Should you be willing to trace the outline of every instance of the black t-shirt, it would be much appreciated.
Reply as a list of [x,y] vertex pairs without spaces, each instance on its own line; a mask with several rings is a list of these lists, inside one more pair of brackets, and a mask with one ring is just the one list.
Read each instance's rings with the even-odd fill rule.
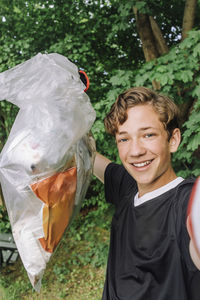
[[189,252],[189,238],[186,227],[186,218],[187,206],[191,190],[194,183],[194,179],[185,180],[175,187],[161,195],[138,206],[134,207],[134,197],[137,192],[137,185],[134,180],[122,166],[111,163],[106,169],[105,176],[105,193],[107,201],[113,203],[116,207],[115,213],[112,221],[109,253],[106,278],[102,300],[200,300],[200,273],[191,260]]

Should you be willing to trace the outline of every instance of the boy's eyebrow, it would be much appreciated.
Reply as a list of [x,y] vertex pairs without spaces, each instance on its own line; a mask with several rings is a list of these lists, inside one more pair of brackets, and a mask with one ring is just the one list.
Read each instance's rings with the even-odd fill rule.
[[125,131],[120,131],[122,132],[117,132],[118,135],[122,135],[127,134],[129,133]]
[[157,129],[157,128],[149,126],[148,127],[144,127],[139,129],[141,131],[149,130],[150,129],[155,129],[153,130]]
[[[158,128],[153,127],[149,126],[147,127],[145,127],[139,128],[139,131],[143,131],[151,129],[156,130],[158,130]],[[129,134],[128,133],[127,131],[126,131],[121,131],[116,133],[119,135]]]

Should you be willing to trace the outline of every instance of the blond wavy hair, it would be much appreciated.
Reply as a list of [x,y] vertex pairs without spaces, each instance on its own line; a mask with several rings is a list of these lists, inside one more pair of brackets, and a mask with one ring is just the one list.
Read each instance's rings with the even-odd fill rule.
[[107,115],[104,120],[104,124],[107,132],[115,136],[118,130],[118,126],[123,124],[127,119],[127,110],[138,105],[151,105],[156,112],[157,112],[159,116],[159,120],[163,123],[164,127],[168,134],[169,139],[170,138],[174,129],[179,127],[180,112],[176,104],[168,97],[164,95],[156,93],[150,89],[143,87],[133,87],[124,92],[120,94],[115,102],[111,107],[110,111]]

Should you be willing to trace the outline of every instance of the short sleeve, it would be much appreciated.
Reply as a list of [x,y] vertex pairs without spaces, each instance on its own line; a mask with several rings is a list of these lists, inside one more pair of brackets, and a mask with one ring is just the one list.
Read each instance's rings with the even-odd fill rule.
[[136,183],[135,181],[129,174],[123,166],[124,165],[119,165],[114,163],[110,163],[107,167],[105,173],[104,181],[105,187],[105,197],[107,202],[112,203],[117,206],[121,200],[119,199],[123,199],[125,195],[129,194],[131,189],[135,188],[136,190]]

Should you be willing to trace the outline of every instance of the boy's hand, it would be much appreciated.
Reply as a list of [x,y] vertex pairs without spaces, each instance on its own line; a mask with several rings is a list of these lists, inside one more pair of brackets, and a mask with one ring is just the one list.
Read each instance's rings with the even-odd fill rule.
[[[199,268],[200,264],[200,177],[198,177],[193,187],[188,206],[187,219],[187,229],[191,239],[190,252],[191,256],[196,266]],[[194,259],[194,255],[195,257],[195,262]],[[191,253],[192,250],[193,253]]]

